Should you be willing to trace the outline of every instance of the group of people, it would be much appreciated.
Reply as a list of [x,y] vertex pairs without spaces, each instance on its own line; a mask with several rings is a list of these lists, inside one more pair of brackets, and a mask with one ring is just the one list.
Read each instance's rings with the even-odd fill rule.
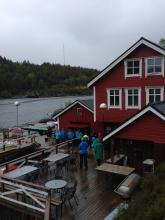
[[56,144],[58,144],[67,140],[71,140],[75,138],[79,139],[77,140],[81,140],[81,139],[83,136],[83,132],[80,130],[75,131],[72,129],[70,129],[67,131],[62,128],[61,130],[57,129],[52,130],[51,128],[48,128],[47,136],[52,138]]
[[79,145],[78,146],[80,158],[80,168],[81,170],[84,164],[84,166],[87,170],[88,168],[88,159],[87,161],[88,153],[89,149],[91,148],[92,152],[93,151],[95,159],[96,159],[98,167],[100,165],[103,158],[103,146],[99,139],[97,135],[94,135],[92,138],[92,143],[90,147],[89,137],[86,135],[85,134],[82,138],[82,139]]
[[90,136],[86,131],[78,130],[74,131],[73,129],[68,129],[70,130],[66,131],[62,128],[61,130],[57,130],[59,129],[52,130],[49,126],[47,134],[48,137],[53,139],[56,145],[57,144],[58,144],[67,140],[68,140],[68,149],[71,149],[72,145],[72,141],[75,137],[77,139],[78,151],[79,151],[80,159],[80,169],[84,168],[82,167],[84,166],[87,170],[88,168],[88,162],[87,157],[88,159],[88,153],[90,149],[92,151],[97,162],[98,167],[100,165],[103,158],[103,146],[98,135],[92,132],[91,132]]

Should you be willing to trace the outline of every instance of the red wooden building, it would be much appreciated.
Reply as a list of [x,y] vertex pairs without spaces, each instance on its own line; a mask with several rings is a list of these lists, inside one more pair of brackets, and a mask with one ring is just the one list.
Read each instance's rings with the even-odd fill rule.
[[[152,158],[156,160],[156,162],[160,160],[165,160],[165,140],[164,135],[165,131],[164,114],[163,109],[165,105],[161,103],[161,107],[153,104],[161,102],[165,100],[164,88],[165,84],[165,77],[164,60],[165,50],[158,45],[144,38],[141,38],[120,56],[102,71],[99,75],[89,82],[88,87],[93,87],[94,103],[94,121],[102,123],[104,139],[103,140],[109,146],[111,146],[111,154],[114,154],[114,151],[122,150],[128,156],[128,160],[130,164],[138,169],[138,163],[142,164],[142,161],[148,158]],[[105,109],[100,108],[104,102]]]
[[62,111],[56,115],[55,114],[54,119],[57,119],[59,129],[65,129],[66,131],[72,128],[72,129],[76,130],[80,129],[86,131],[94,130],[96,126],[93,120],[93,100],[91,99],[87,100],[77,100],[68,106]]

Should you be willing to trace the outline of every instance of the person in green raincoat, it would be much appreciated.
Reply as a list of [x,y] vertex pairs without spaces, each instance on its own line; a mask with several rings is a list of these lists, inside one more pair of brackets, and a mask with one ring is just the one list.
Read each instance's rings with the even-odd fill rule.
[[94,156],[97,162],[97,165],[100,166],[101,164],[101,162],[103,158],[103,147],[102,143],[100,143],[99,139],[97,137],[93,140],[92,147],[92,148],[94,152]]

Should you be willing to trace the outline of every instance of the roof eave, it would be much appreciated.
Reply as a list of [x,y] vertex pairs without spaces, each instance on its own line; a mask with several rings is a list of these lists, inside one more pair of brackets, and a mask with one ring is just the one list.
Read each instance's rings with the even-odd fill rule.
[[55,119],[57,118],[68,110],[73,107],[77,104],[79,104],[88,110],[92,113],[93,113],[95,112],[84,104],[82,103],[78,100],[75,101],[64,109],[59,113],[52,118]]

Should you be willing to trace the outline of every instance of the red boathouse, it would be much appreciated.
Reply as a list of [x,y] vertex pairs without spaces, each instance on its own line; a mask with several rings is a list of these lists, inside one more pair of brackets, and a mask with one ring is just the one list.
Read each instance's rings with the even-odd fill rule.
[[56,115],[55,114],[54,119],[57,119],[59,127],[59,129],[63,129],[68,130],[71,128],[76,130],[80,129],[88,131],[96,129],[96,126],[93,120],[93,100],[91,99],[87,99],[89,100],[77,100],[68,106],[62,111]]

